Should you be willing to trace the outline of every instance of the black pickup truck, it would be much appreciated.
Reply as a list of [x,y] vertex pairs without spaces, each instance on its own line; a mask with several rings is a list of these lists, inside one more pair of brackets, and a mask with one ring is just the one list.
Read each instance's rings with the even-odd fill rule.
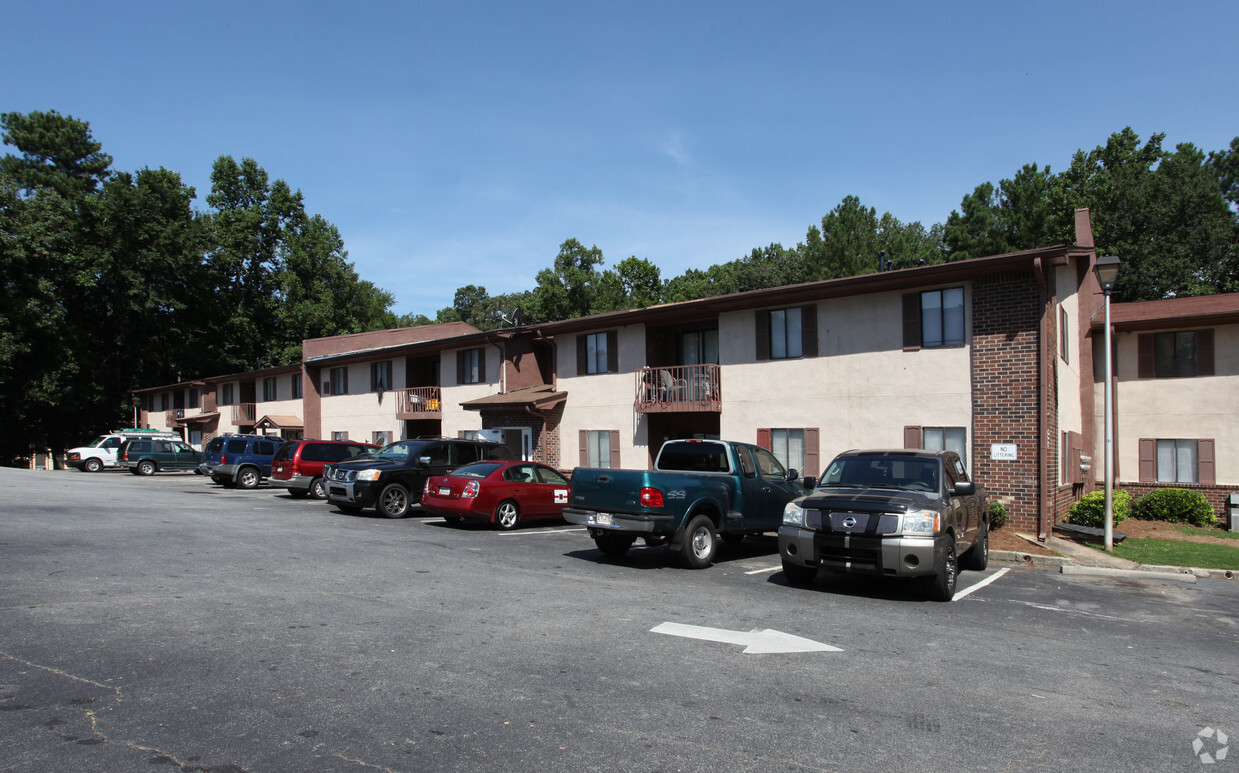
[[787,504],[778,536],[784,576],[793,584],[812,583],[819,569],[899,577],[919,577],[931,599],[949,601],[954,595],[959,568],[982,570],[988,565],[988,502],[986,493],[969,480],[959,456],[952,451],[897,450],[849,450],[834,459],[811,494]]

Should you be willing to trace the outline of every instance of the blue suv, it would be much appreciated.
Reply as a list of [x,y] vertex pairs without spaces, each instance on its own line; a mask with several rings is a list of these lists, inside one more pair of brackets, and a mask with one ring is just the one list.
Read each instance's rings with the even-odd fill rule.
[[272,472],[272,461],[278,449],[286,442],[281,438],[257,435],[223,435],[210,440],[203,452],[203,460],[199,468],[202,473],[210,476],[213,481],[229,488],[254,489],[262,479],[269,478]]

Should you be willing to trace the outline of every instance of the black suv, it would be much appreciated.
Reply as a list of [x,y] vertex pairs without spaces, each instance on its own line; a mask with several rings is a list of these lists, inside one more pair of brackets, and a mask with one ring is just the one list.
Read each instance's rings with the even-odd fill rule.
[[212,480],[229,488],[236,487],[251,489],[257,487],[260,481],[270,477],[272,461],[277,451],[286,441],[278,437],[255,435],[224,435],[211,439],[204,450],[200,471],[211,476]]
[[418,506],[426,480],[431,476],[442,475],[459,466],[476,461],[512,458],[509,448],[491,442],[443,438],[419,439],[395,442],[364,458],[326,466],[324,472],[328,501],[346,512],[358,512],[367,507],[375,507],[380,514],[390,518],[406,517],[412,507]]

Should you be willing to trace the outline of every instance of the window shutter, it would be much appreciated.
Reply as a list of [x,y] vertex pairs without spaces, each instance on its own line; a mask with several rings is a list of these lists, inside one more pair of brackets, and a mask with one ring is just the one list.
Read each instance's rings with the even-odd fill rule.
[[755,314],[756,348],[756,359],[759,361],[770,359],[770,318],[769,311],[763,310],[757,310]]
[[1214,376],[1214,331],[1210,329],[1196,331],[1195,338],[1196,338],[1197,376]]
[[1210,439],[1199,439],[1198,444],[1198,480],[1201,485],[1215,485],[1214,440]]
[[817,305],[811,304],[802,307],[801,311],[802,339],[802,357],[818,357]]
[[579,430],[579,458],[580,466],[585,467],[589,466],[588,445],[588,430]]
[[904,427],[904,448],[909,449],[921,449],[923,446],[923,434],[921,426],[913,426],[909,425]]
[[607,356],[607,373],[618,373],[618,352],[617,331],[608,331],[606,334]]
[[611,460],[611,468],[621,468],[620,459],[619,431],[613,429],[609,434]]
[[1155,377],[1155,367],[1154,336],[1151,334],[1140,334],[1138,337],[1138,378],[1151,378]]
[[326,396],[331,396],[331,381],[322,381],[322,394]]
[[[1156,439],[1139,439],[1139,482],[1156,482],[1157,476]],[[1105,470],[1101,470],[1102,475],[1105,476]]]
[[767,450],[771,449],[771,428],[759,428],[757,431],[757,445]]
[[586,336],[583,334],[579,334],[576,339],[577,369],[577,376],[587,375],[587,347]]
[[820,461],[819,428],[804,428],[804,454],[805,458],[804,465],[805,469],[801,471],[801,476],[817,476],[820,470]]
[[370,390],[372,392],[378,392],[378,384],[377,373],[378,363],[370,363],[370,377],[371,381]]
[[920,293],[909,293],[902,296],[903,316],[903,350],[920,350],[922,342],[920,307]]
[[465,351],[459,351],[456,353],[457,367],[457,375],[456,380],[457,384],[465,384]]
[[486,367],[486,354],[487,352],[485,348],[477,348],[478,374],[478,383],[487,383],[488,379]]

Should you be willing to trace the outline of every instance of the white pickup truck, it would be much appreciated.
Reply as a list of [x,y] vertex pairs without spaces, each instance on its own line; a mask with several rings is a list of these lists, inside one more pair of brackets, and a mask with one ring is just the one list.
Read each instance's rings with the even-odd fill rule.
[[169,432],[151,429],[122,429],[98,437],[87,445],[70,449],[66,453],[66,465],[88,472],[97,472],[105,468],[118,468],[118,450],[124,441],[135,438],[181,440],[180,436]]

